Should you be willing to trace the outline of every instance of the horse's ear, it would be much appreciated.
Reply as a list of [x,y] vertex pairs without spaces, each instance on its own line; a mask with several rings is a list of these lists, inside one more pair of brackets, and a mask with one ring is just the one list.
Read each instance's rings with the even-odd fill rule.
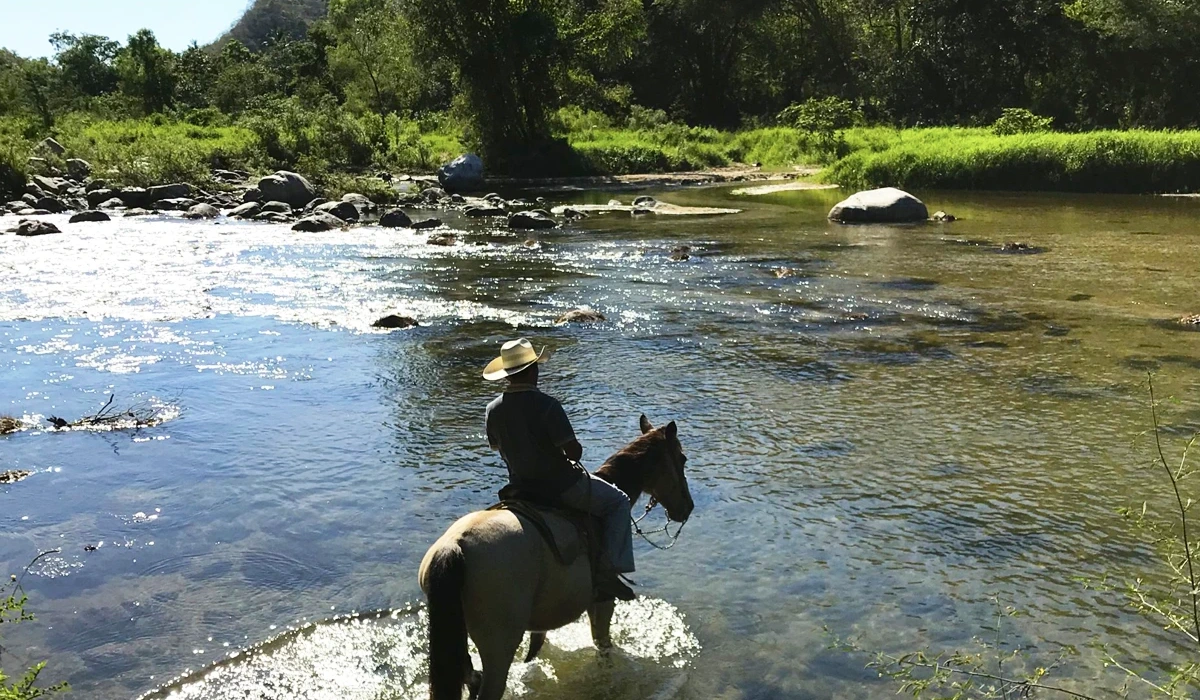
[[644,414],[640,416],[640,428],[643,434],[646,434],[654,430],[653,426]]
[[670,439],[675,439],[677,436],[677,425],[675,421],[671,421],[664,429],[665,435]]

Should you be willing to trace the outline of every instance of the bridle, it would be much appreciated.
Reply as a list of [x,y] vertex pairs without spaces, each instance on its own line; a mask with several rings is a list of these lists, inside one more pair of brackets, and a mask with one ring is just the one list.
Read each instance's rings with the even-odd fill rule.
[[[657,497],[651,496],[642,515],[636,519],[631,516],[631,524],[635,533],[654,548],[665,551],[674,547],[677,543],[687,522],[686,518],[682,521],[673,535],[669,529],[670,521],[669,515],[662,527],[648,531],[644,531],[640,528],[640,524],[659,504]],[[650,539],[649,535],[660,534],[666,535],[669,539],[669,544],[662,545]]]

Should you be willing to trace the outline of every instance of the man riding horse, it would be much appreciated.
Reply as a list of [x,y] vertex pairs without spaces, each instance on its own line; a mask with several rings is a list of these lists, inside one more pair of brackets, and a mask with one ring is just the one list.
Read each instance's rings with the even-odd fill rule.
[[629,498],[621,490],[589,473],[580,465],[583,449],[561,404],[538,389],[539,366],[549,358],[545,348],[538,353],[528,340],[522,339],[503,344],[500,355],[485,368],[483,376],[490,381],[508,380],[503,393],[491,402],[486,408],[486,433],[490,447],[500,452],[509,472],[509,486],[502,493],[526,494],[543,503],[551,503],[599,517],[602,521],[602,539],[601,566],[595,577],[596,601],[632,600],[636,595],[619,577],[634,571]]

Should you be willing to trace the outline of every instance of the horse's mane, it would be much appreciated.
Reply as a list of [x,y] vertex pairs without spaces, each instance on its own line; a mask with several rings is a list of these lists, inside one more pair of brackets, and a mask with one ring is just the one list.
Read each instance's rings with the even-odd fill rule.
[[662,435],[656,430],[640,436],[624,448],[613,455],[595,472],[596,476],[614,485],[628,496],[632,504],[642,495],[646,474],[640,467],[660,441]]

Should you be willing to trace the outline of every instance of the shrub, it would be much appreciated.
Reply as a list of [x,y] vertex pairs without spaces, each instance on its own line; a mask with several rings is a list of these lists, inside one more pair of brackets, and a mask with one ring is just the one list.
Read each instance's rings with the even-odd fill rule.
[[842,131],[862,121],[862,116],[850,101],[831,96],[819,99],[811,98],[802,103],[792,105],[780,112],[777,118],[781,124],[793,127],[802,132],[812,135],[815,139],[815,145],[819,153],[826,157],[844,155],[848,149]]
[[1053,123],[1053,118],[1039,116],[1029,110],[1022,108],[1004,108],[1001,116],[992,124],[992,131],[1000,136],[1050,131]]

